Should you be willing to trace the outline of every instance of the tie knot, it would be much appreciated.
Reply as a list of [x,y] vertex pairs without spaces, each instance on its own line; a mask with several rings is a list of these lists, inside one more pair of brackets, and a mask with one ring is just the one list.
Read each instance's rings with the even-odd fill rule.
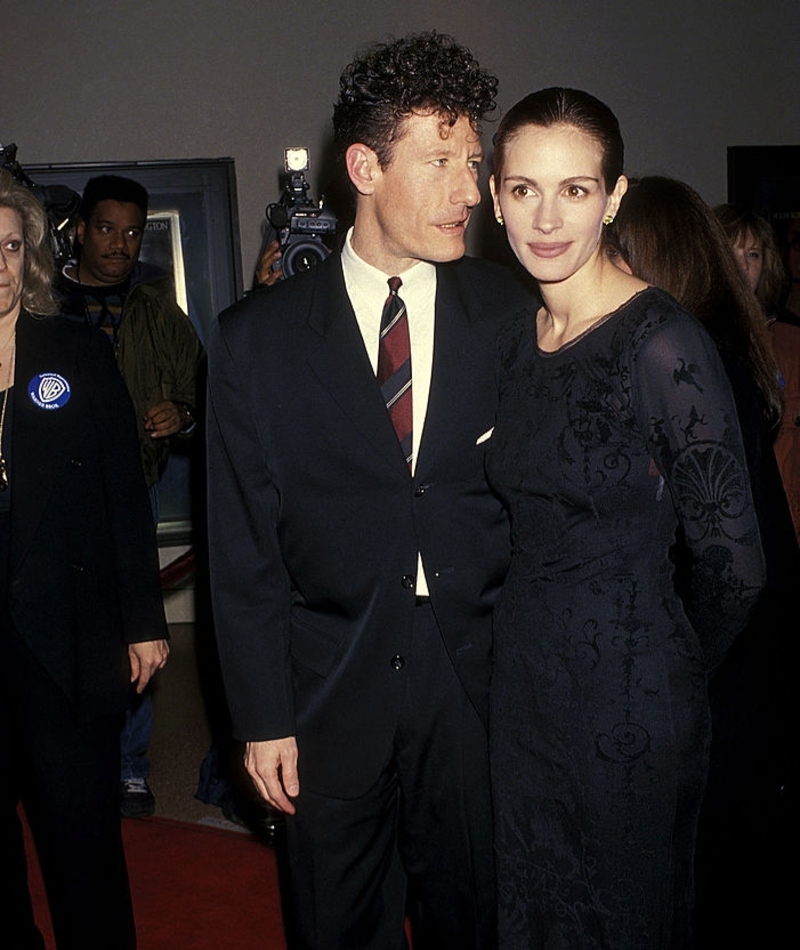
[[391,294],[397,294],[398,290],[402,285],[402,280],[397,276],[393,276],[388,279],[388,283],[390,290]]

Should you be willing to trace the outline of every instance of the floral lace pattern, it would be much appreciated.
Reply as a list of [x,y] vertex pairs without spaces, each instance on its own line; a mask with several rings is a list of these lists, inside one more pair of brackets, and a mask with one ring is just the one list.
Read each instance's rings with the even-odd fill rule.
[[[677,948],[688,946],[694,832],[706,772],[709,735],[706,678],[742,628],[763,582],[763,562],[734,405],[715,347],[698,324],[668,296],[650,288],[554,354],[537,350],[533,316],[521,315],[500,340],[501,408],[487,459],[490,479],[511,509],[513,562],[497,611],[491,726],[502,950],[582,950],[586,948]],[[669,550],[680,527],[691,562],[690,587],[685,604],[676,596]]]

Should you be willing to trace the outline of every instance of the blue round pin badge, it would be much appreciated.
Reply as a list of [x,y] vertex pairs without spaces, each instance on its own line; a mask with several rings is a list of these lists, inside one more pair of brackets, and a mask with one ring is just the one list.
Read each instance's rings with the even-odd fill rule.
[[40,408],[46,410],[55,410],[63,408],[71,397],[71,389],[68,380],[57,373],[42,373],[34,377],[28,385],[28,394],[33,403]]

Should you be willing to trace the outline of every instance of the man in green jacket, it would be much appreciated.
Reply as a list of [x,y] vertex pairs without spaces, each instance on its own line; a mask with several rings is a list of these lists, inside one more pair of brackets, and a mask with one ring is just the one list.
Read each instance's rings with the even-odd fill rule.
[[[136,411],[142,465],[151,500],[154,518],[158,522],[158,483],[169,455],[170,437],[191,433],[195,426],[196,382],[203,349],[189,319],[177,304],[171,277],[153,266],[138,261],[147,217],[148,193],[140,183],[120,176],[104,175],[90,179],[84,189],[76,237],[76,258],[65,265],[55,284],[63,316],[99,327],[107,334]],[[147,782],[150,765],[146,755],[153,724],[150,695],[146,692],[136,697],[126,719],[122,735],[121,814],[136,817],[154,813],[155,800]]]

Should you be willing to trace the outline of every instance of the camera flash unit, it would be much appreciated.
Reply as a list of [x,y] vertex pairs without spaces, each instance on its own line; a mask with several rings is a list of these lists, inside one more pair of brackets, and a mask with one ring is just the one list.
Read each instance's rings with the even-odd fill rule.
[[294,148],[286,148],[284,151],[286,172],[299,172],[308,170],[309,166],[309,162],[308,149],[303,147],[298,147]]

